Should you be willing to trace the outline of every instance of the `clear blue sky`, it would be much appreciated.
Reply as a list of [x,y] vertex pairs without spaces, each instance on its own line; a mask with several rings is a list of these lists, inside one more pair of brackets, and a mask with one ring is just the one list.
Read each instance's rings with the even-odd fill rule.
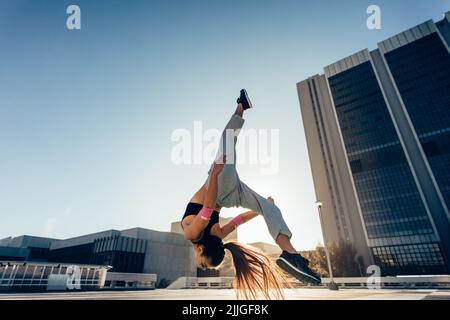
[[[174,165],[170,160],[172,131],[177,128],[192,129],[194,120],[204,120],[207,127],[220,128],[232,111],[239,88],[246,87],[253,97],[255,109],[247,114],[246,128],[280,128],[280,169],[278,175],[260,176],[258,166],[242,165],[239,170],[242,179],[263,195],[273,195],[294,232],[293,242],[299,249],[312,248],[322,240],[314,203],[315,199],[295,84],[306,77],[321,72],[324,66],[366,47],[374,48],[377,42],[426,20],[441,18],[443,12],[450,10],[450,2],[446,0],[400,1],[236,1],[204,1],[194,0],[172,1],[69,1],[57,0],[38,1],[0,0],[0,238],[12,235],[30,234],[64,238],[112,228],[120,229],[137,226],[159,230],[169,230],[171,221],[179,220],[192,193],[206,178],[207,165]],[[243,242],[272,241],[263,220],[259,217],[241,229],[240,238]],[[66,6],[78,3],[82,12],[82,31],[66,30]],[[369,4],[378,4],[382,11],[382,30],[369,31],[366,27],[366,9]],[[233,215],[237,210],[224,210],[223,215]]]

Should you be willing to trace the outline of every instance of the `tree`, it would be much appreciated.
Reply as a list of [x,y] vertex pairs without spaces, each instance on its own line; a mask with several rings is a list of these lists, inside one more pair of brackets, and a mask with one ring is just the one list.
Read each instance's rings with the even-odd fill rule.
[[302,256],[309,260],[309,267],[315,271],[318,275],[322,277],[326,277],[328,276],[328,272],[327,261],[324,248],[320,246],[317,246],[315,250],[303,251],[301,252]]
[[[341,241],[338,243],[332,243],[328,245],[333,274],[336,277],[352,277],[361,276],[361,258],[357,256],[355,248],[350,242]],[[301,252],[302,255],[310,261],[309,266],[322,277],[327,277],[329,276],[326,256],[324,247],[318,245],[315,250],[305,251]]]
[[161,278],[163,279],[160,279],[156,286],[156,288],[165,288],[170,285],[171,281],[165,278]]

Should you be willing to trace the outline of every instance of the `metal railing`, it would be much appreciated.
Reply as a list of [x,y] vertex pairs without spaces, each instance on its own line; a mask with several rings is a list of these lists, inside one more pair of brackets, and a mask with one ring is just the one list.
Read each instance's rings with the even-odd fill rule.
[[72,275],[68,271],[73,270],[75,265],[79,273],[77,280],[82,289],[94,288],[103,286],[106,274],[109,267],[105,266],[83,265],[35,262],[0,261],[0,291],[45,290],[49,283],[50,277],[62,276],[68,277]]
[[[381,289],[391,289],[423,288],[421,289],[430,288],[450,288],[450,275],[423,276],[420,275],[416,276],[411,276],[381,277],[376,281]],[[368,288],[374,279],[367,277],[336,277],[332,280],[342,288]],[[322,284],[326,285],[330,283],[330,278],[322,278]]]

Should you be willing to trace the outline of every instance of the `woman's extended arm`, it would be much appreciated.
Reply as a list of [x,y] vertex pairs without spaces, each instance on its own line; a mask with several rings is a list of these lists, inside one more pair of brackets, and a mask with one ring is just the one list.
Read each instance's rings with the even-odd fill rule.
[[211,213],[216,206],[218,187],[218,176],[224,167],[226,158],[224,156],[221,161],[214,163],[210,176],[209,186],[206,192],[205,198],[203,202],[203,209],[195,217],[192,221],[184,230],[184,235],[187,240],[195,240],[200,237],[201,233],[208,224],[209,220],[209,217],[204,215],[204,212]]
[[245,223],[257,216],[258,214],[252,211],[249,211],[242,213],[237,216],[232,220],[222,227],[220,229],[220,236],[223,240],[226,236],[236,229],[238,225]]

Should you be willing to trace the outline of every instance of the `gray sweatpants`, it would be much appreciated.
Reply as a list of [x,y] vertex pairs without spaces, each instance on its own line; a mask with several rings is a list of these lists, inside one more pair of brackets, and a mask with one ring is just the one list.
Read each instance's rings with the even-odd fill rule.
[[[272,237],[275,240],[280,233],[285,235],[291,238],[292,234],[282,216],[280,209],[274,204],[254,191],[240,180],[236,168],[236,148],[237,136],[245,121],[243,118],[237,115],[233,115],[223,131],[218,152],[216,158],[219,159],[224,153],[227,157],[226,163],[218,178],[218,188],[217,205],[221,207],[242,207],[255,212],[263,216]],[[205,185],[208,187],[209,183],[211,168]]]

